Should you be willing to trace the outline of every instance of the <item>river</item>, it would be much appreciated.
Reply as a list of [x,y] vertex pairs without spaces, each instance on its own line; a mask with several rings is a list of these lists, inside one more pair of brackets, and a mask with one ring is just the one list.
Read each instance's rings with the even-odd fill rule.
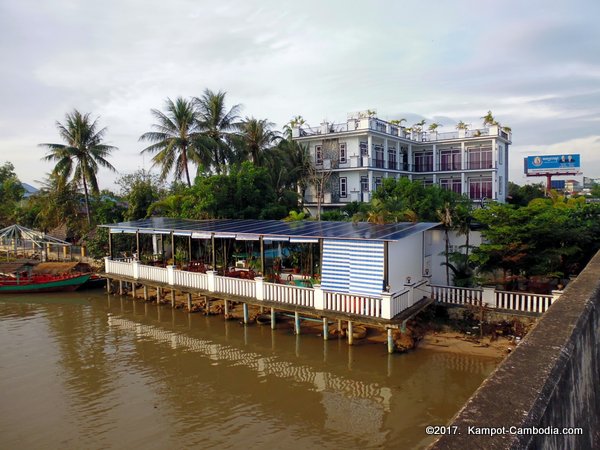
[[100,291],[0,297],[0,447],[16,449],[69,449],[276,448],[294,449],[317,448],[423,448],[433,441],[424,431],[426,425],[445,424],[497,365],[499,360],[421,350],[406,354],[387,355],[385,346],[378,344],[349,346],[337,337],[325,342],[315,335],[295,336],[289,328],[272,331],[269,326],[242,326],[236,321],[225,321],[222,316],[205,316],[104,294]]

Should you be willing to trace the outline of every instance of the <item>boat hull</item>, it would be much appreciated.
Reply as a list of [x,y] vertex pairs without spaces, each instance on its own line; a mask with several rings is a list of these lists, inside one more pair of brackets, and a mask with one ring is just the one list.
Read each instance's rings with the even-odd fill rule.
[[16,283],[18,282],[4,283],[0,282],[0,294],[13,293],[38,293],[64,291],[72,291],[76,289],[84,283],[90,278],[91,274],[85,274],[69,277],[62,277],[58,279],[36,282],[28,282]]

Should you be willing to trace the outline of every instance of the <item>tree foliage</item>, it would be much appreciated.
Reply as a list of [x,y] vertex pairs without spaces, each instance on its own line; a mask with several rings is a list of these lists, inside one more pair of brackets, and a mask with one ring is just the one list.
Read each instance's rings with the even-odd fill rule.
[[25,191],[19,179],[14,171],[14,166],[9,162],[5,162],[0,168],[0,224],[2,227],[10,225],[14,218],[14,213],[18,203],[22,198]]

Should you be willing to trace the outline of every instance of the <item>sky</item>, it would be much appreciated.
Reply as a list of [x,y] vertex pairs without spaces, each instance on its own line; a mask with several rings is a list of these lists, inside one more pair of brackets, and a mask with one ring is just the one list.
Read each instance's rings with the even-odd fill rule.
[[511,126],[513,144],[510,150],[510,180],[519,184],[545,181],[523,177],[523,158],[528,155],[580,153],[584,176],[600,177],[600,0],[503,0],[340,1],[234,0],[209,1],[199,0],[52,0],[0,0],[0,164],[11,161],[20,180],[38,186],[54,166],[41,160],[47,151],[37,144],[61,142],[55,125],[74,109],[91,114],[106,129],[106,142],[119,148],[109,158],[119,173],[99,172],[100,188],[115,189],[114,180],[120,175],[151,168],[150,156],[139,152],[146,146],[137,139],[154,124],[150,109],[162,109],[167,98],[202,96],[204,89],[227,91],[227,105],[242,104],[242,117],[268,118],[279,129],[295,115],[302,115],[312,127],[325,120],[344,123],[348,112],[374,109],[383,120],[406,118],[409,125],[422,119],[443,123],[439,131],[453,131],[460,120],[480,128],[481,118],[489,109],[502,125]]

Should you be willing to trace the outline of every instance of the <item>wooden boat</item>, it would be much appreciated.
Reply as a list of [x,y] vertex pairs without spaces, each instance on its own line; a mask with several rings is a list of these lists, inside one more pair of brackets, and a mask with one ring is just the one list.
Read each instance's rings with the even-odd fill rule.
[[76,289],[88,280],[92,274],[89,273],[74,273],[76,274],[56,275],[32,275],[25,277],[15,276],[17,277],[0,277],[0,294],[11,293],[33,293],[44,292],[67,291],[72,291]]

